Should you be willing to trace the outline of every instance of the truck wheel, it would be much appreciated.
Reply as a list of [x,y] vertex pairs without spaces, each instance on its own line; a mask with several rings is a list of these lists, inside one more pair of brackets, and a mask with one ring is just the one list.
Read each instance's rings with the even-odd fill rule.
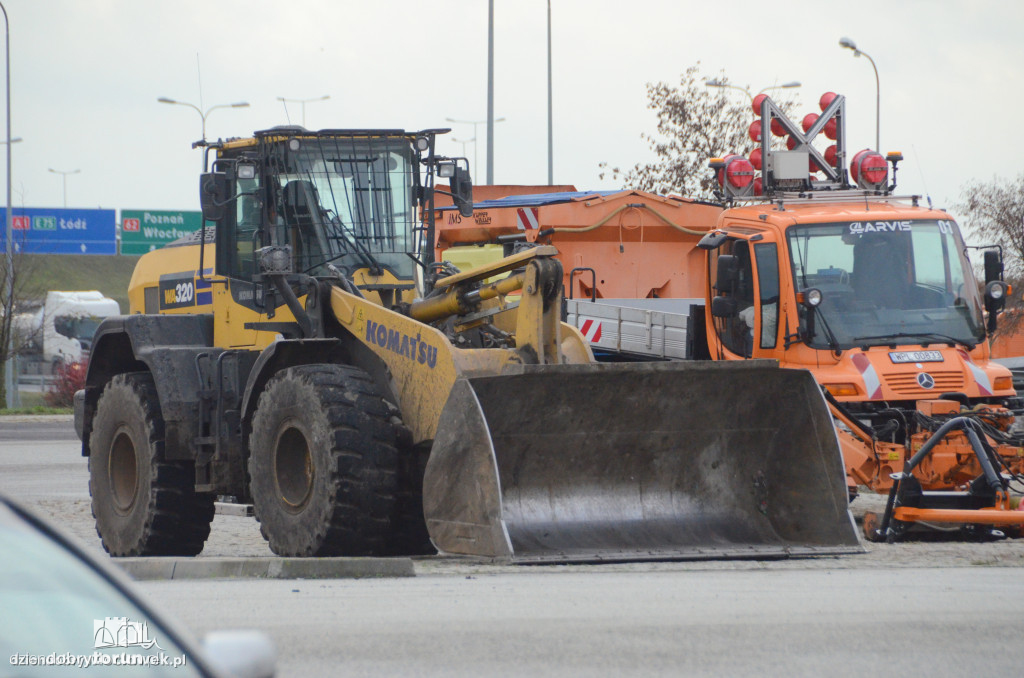
[[89,461],[92,510],[104,548],[113,556],[196,555],[202,551],[214,514],[214,495],[194,492],[194,465],[190,462],[169,462],[164,460],[164,426],[154,381],[149,372],[116,375],[105,388],[98,401],[90,442],[91,454]]
[[250,487],[257,519],[261,521],[261,530],[274,553],[285,556],[378,555],[385,553],[397,491],[397,442],[400,428],[391,421],[390,408],[377,386],[364,371],[348,366],[322,364],[288,368],[272,379],[260,396],[252,424],[249,467]]

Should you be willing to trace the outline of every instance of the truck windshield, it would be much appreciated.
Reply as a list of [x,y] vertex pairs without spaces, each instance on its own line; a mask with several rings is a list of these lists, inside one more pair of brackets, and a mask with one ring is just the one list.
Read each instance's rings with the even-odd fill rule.
[[414,192],[417,181],[416,158],[407,137],[326,137],[300,140],[300,149],[289,152],[283,160],[284,171],[277,173],[276,200],[278,223],[286,229],[280,239],[292,244],[298,264],[306,273],[327,274],[326,263],[347,270],[381,265],[401,278],[411,278],[413,262],[411,257],[416,214]]
[[85,316],[79,315],[59,315],[54,318],[54,329],[60,334],[69,338],[77,339],[88,342],[92,339],[102,319],[96,316],[89,315]]
[[[869,345],[942,343],[952,341],[972,347],[984,339],[981,299],[955,222],[940,220],[917,220],[892,222],[851,222],[793,226],[787,234],[794,279],[798,292],[816,287],[823,295],[808,343],[815,348],[846,348]],[[801,323],[807,328],[807,310],[800,305]]]

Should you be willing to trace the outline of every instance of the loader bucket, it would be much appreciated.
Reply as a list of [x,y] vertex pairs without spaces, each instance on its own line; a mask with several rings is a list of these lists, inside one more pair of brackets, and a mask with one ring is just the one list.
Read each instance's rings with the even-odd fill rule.
[[524,366],[518,374],[458,379],[443,410],[424,478],[424,510],[430,537],[440,552],[530,562],[586,562],[614,560],[765,558],[862,552],[848,505],[846,480],[834,427],[819,388],[808,371],[780,369],[774,361],[741,361]]

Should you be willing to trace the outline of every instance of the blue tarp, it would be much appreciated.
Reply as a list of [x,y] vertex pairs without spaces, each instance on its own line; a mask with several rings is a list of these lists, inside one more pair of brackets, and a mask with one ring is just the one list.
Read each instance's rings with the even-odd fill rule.
[[[503,208],[535,207],[568,202],[572,200],[594,196],[602,197],[621,193],[623,190],[613,190],[609,191],[584,191],[513,195],[497,199],[475,202],[473,206],[474,210],[481,210]],[[439,207],[439,211],[454,210],[454,206]]]

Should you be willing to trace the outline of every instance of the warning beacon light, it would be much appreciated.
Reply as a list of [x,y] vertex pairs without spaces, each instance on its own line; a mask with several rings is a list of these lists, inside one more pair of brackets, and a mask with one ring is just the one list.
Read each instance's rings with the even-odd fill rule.
[[714,158],[708,164],[717,174],[718,183],[725,191],[726,197],[741,197],[750,195],[753,191],[755,170],[751,161],[740,155],[731,154],[721,158]]
[[865,148],[853,157],[850,168],[851,176],[860,188],[867,190],[884,190],[888,177],[888,167],[886,159],[879,153]]

